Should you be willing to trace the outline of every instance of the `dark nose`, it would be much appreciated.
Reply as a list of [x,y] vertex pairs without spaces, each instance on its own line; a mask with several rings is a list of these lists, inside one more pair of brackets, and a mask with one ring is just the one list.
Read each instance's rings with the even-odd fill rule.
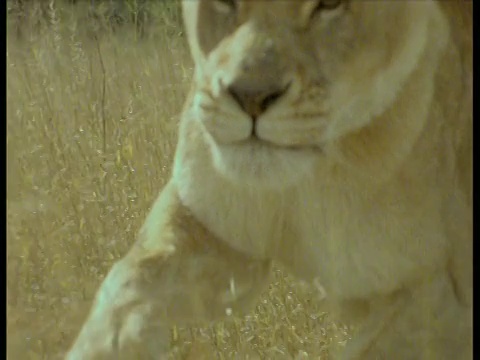
[[282,96],[283,96],[288,88],[288,86],[279,86],[275,85],[261,86],[255,86],[239,83],[241,82],[233,82],[227,89],[230,94],[245,112],[251,116],[254,120],[263,113]]

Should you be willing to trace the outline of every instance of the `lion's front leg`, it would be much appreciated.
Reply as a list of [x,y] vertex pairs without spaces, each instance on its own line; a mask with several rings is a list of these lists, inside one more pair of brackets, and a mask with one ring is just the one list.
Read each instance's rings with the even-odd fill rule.
[[198,320],[213,320],[247,309],[261,289],[269,274],[270,261],[262,259],[254,259],[227,246],[201,225],[179,201],[174,186],[170,184],[166,187],[157,201],[141,232],[139,241],[122,260],[115,264],[99,289],[91,314],[66,359],[138,359],[159,358],[168,347],[168,328],[174,324],[182,324]]
[[[168,336],[166,323],[150,318],[154,309],[154,299],[148,297],[141,288],[142,279],[126,257],[114,265],[98,291],[91,312],[67,358],[69,360],[92,359],[151,359],[154,354],[163,352],[166,348]],[[148,335],[155,337],[154,341],[148,341]],[[151,347],[155,344],[156,348]]]

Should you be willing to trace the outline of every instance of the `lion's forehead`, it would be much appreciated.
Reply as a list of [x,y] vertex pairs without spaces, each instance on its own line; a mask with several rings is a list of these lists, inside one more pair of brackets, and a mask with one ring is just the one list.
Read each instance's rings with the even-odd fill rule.
[[[236,0],[236,9],[239,22],[248,19],[260,16],[271,19],[279,20],[282,19],[289,19],[293,20],[310,16],[314,8],[319,7],[320,3],[318,0]],[[356,12],[356,10],[365,8],[369,11],[375,12],[376,9],[381,8],[381,13],[385,16],[385,10],[392,9],[391,13],[398,13],[398,9],[403,7],[409,3],[415,2],[415,0],[406,0],[402,2],[392,3],[375,0],[344,0],[344,4],[348,4],[348,8]],[[382,6],[386,3],[391,6]],[[390,5],[395,4],[394,7]]]
[[281,0],[241,0],[237,2],[238,12],[238,19],[242,21],[256,17],[261,17],[265,19],[270,19],[276,22],[281,19],[290,20],[307,17],[311,10],[318,2],[314,0],[287,0],[289,1]]
[[315,5],[316,1],[314,0],[257,0],[237,0],[237,6],[242,9],[246,11],[253,11],[251,12],[261,11],[265,9],[269,9],[275,11],[295,10],[310,5]]

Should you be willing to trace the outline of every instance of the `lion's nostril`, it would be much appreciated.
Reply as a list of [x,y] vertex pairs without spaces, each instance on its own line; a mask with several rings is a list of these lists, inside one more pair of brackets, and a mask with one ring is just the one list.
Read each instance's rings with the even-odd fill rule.
[[233,84],[229,86],[227,90],[234,100],[239,104],[242,109],[254,119],[263,113],[281,97],[286,91],[288,87],[270,86],[264,88],[264,89],[247,86],[240,84],[233,83]]
[[229,85],[228,90],[229,93],[237,103],[243,108],[244,108],[244,103],[247,102],[245,94],[242,94],[235,89],[235,87]]
[[261,105],[260,106],[262,111],[264,111],[278,99],[282,96],[285,91],[286,90],[279,90],[281,91],[277,91],[268,95],[261,101]]

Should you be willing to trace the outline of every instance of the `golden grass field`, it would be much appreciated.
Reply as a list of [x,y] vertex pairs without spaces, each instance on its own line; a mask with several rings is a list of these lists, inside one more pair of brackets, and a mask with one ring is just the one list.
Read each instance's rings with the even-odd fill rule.
[[[40,17],[35,2],[25,8],[21,17],[9,15],[7,19],[7,331],[8,359],[60,359],[73,340],[86,316],[97,288],[111,265],[128,251],[154,200],[169,176],[179,117],[192,71],[192,64],[178,20],[178,7],[157,3],[148,31],[140,38],[133,24],[125,24],[114,29],[108,22],[97,18],[94,23],[88,14],[88,1],[79,1],[76,6],[53,0]],[[272,283],[248,316],[212,325],[199,324],[192,328],[173,328],[171,359],[326,359],[333,343],[344,343],[348,338],[348,329],[335,323],[322,308],[322,303],[313,286],[306,286],[293,280],[279,270],[275,270]]]

